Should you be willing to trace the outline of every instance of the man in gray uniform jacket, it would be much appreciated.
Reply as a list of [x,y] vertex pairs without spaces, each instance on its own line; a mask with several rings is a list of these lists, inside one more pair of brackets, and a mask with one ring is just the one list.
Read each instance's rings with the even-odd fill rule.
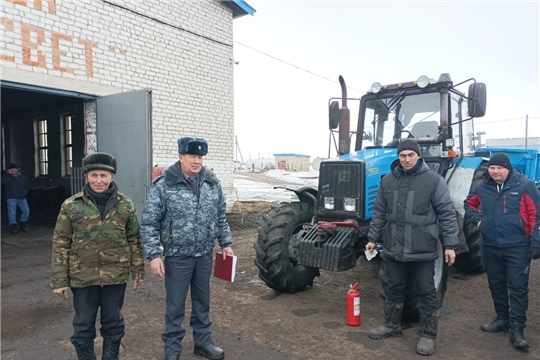
[[[214,174],[203,166],[203,157],[208,153],[208,144],[203,138],[183,137],[178,140],[179,161],[167,169],[163,175],[155,179],[145,204],[140,231],[145,258],[149,260],[152,273],[160,277],[165,277],[166,299],[166,329],[162,336],[164,343],[165,360],[178,360],[182,351],[181,343],[185,333],[182,323],[185,315],[185,305],[188,289],[191,285],[192,311],[190,319],[195,346],[194,353],[212,360],[224,359],[224,351],[213,344],[211,323],[209,318],[210,296],[210,278],[213,264],[212,251],[216,237],[224,256],[234,254],[231,248],[232,236],[226,217],[226,204],[220,183]],[[161,258],[160,244],[163,248],[164,263]]]
[[419,298],[421,327],[418,333],[420,337],[416,351],[422,355],[430,355],[434,353],[438,322],[438,299],[434,281],[434,262],[438,257],[439,227],[442,231],[445,260],[449,267],[455,260],[455,248],[458,243],[458,227],[453,202],[444,179],[429,168],[420,155],[420,148],[414,140],[404,139],[398,145],[398,159],[391,166],[393,172],[384,176],[378,189],[366,250],[371,251],[375,248],[377,242],[382,238],[386,265],[386,274],[389,280],[386,290],[386,299],[384,304],[385,324],[369,331],[368,336],[374,339],[402,336],[401,319],[403,310],[408,270],[412,270],[415,279]]

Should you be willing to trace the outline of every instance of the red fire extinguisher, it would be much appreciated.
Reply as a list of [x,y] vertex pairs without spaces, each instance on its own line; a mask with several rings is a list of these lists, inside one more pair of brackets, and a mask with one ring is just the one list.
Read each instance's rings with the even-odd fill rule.
[[351,285],[346,297],[347,322],[348,326],[359,326],[361,321],[360,312],[360,294],[357,290],[358,283],[353,284],[355,285]]

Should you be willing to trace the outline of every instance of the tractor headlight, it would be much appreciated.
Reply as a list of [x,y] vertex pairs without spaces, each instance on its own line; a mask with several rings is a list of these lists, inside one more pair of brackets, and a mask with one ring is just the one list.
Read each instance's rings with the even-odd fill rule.
[[427,76],[423,75],[417,79],[416,84],[419,88],[425,88],[428,84],[429,86],[429,78]]
[[356,199],[354,198],[344,198],[343,201],[344,206],[344,210],[350,212],[355,212],[356,210]]
[[324,208],[328,210],[334,210],[334,197],[324,197]]
[[376,93],[380,92],[381,88],[382,90],[382,85],[378,82],[376,82],[372,84],[371,89],[372,93],[376,94]]

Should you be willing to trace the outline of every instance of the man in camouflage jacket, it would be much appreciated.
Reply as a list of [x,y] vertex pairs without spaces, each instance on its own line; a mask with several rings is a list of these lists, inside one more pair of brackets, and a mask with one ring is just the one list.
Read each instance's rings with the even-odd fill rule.
[[67,199],[62,205],[53,234],[51,287],[57,295],[68,297],[68,287],[72,290],[75,312],[73,323],[74,331],[71,341],[75,346],[79,359],[92,360],[96,359],[94,351],[95,324],[98,308],[101,308],[101,334],[103,338],[103,360],[118,360],[120,341],[125,332],[124,320],[120,312],[123,303],[126,286],[131,274],[135,288],[144,280],[144,261],[139,235],[139,224],[133,202],[125,195],[119,192],[116,184],[112,181],[116,172],[116,161],[111,155],[104,153],[94,153],[83,159],[83,166],[87,182],[83,190]]
[[[232,236],[225,214],[226,204],[220,183],[214,174],[202,166],[208,147],[206,140],[200,138],[184,137],[178,140],[179,161],[167,169],[164,174],[154,181],[146,201],[141,223],[141,238],[146,259],[149,259],[152,272],[159,277],[165,276],[166,298],[166,329],[162,336],[164,343],[165,360],[177,360],[182,352],[182,340],[186,332],[182,327],[185,311],[185,302],[188,290],[191,284],[192,304],[192,312],[190,320],[195,344],[194,353],[215,360],[224,359],[224,351],[213,344],[211,323],[209,317],[210,287],[209,283],[213,263],[212,250],[217,237],[224,256],[234,254],[231,248]],[[161,258],[161,250],[162,245],[165,264]]]

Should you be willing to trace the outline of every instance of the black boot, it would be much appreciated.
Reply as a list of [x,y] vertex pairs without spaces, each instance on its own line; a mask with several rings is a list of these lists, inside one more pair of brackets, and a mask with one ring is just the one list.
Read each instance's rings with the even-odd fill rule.
[[527,342],[524,337],[524,333],[523,332],[525,325],[521,324],[513,324],[510,328],[510,341],[514,347],[520,350],[525,350],[529,348],[529,346]]
[[212,344],[208,344],[210,345],[203,346],[199,346],[195,345],[194,350],[194,354],[202,356],[207,358],[211,360],[219,360],[224,359],[225,355],[223,350],[220,348]]
[[421,318],[421,325],[420,329],[418,333],[421,336],[417,344],[416,352],[421,355],[428,356],[432,355],[435,351],[437,331],[438,331],[438,317],[439,315],[437,311],[436,313],[430,316]]
[[113,340],[109,338],[104,338],[103,341],[103,351],[102,360],[118,360],[119,358],[119,352],[121,341],[121,339],[115,340]]
[[78,360],[96,360],[96,358],[94,350],[94,341],[90,341],[90,342],[80,345],[74,345],[77,353]]
[[10,224],[11,233],[13,234],[17,234],[18,232],[18,225],[16,224]]
[[509,324],[508,317],[506,317],[496,316],[489,324],[485,324],[481,326],[481,330],[488,332],[507,332],[509,328]]
[[403,311],[404,303],[389,303],[385,301],[384,305],[385,319],[384,324],[376,328],[369,330],[368,335],[370,338],[378,340],[390,337],[398,337],[402,336],[401,319]]
[[20,222],[20,227],[21,231],[26,232],[26,233],[30,231],[29,230],[27,226],[27,223],[25,222]]

